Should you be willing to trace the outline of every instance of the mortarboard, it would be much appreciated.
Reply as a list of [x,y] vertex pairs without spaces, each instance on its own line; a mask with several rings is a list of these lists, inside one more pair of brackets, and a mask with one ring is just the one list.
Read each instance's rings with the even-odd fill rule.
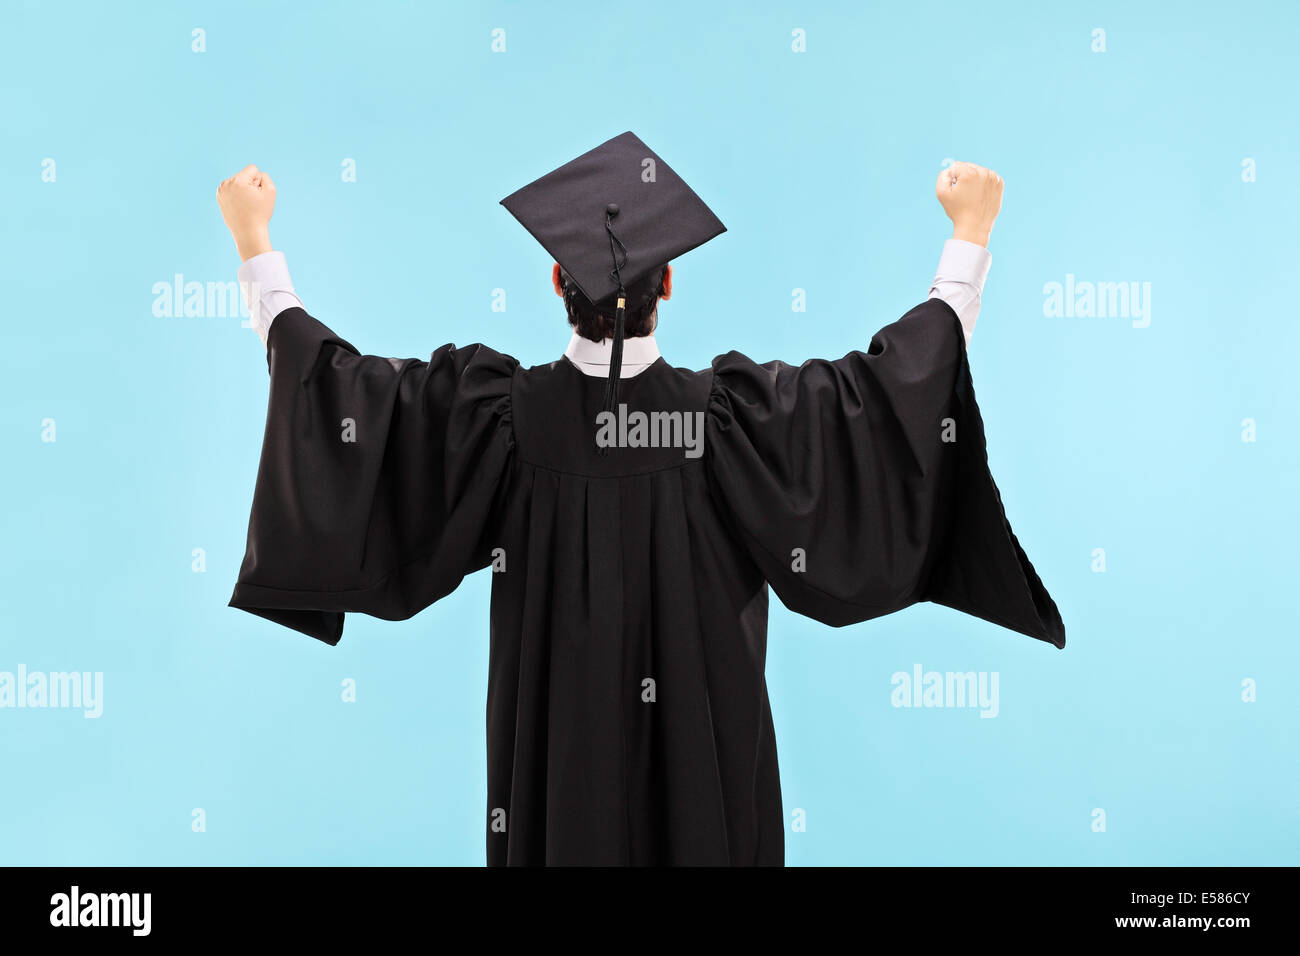
[[615,304],[615,328],[605,406],[613,411],[621,367],[626,287],[651,274],[655,269],[726,231],[724,225],[685,182],[630,130],[604,143],[506,197],[500,202],[535,237],[593,304]]

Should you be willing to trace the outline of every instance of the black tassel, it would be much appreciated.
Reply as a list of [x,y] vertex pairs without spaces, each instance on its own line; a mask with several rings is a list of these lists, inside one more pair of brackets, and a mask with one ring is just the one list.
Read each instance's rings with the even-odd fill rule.
[[[625,332],[625,296],[620,289],[615,316],[609,366],[609,375],[607,379],[604,400],[604,410],[617,416],[617,402]],[[608,445],[599,450],[600,455],[605,456],[608,452]]]
[[616,411],[618,390],[619,386],[625,334],[625,298],[621,293],[615,313],[614,330],[610,352],[609,373],[605,395],[605,410],[612,412]]
[[[617,401],[625,334],[626,294],[621,277],[621,268],[626,264],[627,254],[626,248],[616,235],[612,227],[612,220],[620,213],[617,204],[611,203],[606,207],[605,227],[609,238],[613,267],[610,276],[617,283],[618,291],[609,366],[609,370],[604,399],[604,410],[617,416]],[[603,456],[608,453],[608,445],[601,448],[599,453]]]

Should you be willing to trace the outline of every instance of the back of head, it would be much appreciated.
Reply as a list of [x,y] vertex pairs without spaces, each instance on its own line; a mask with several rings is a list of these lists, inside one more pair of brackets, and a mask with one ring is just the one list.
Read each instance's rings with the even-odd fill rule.
[[[569,322],[580,336],[595,342],[600,342],[613,336],[616,299],[608,298],[595,305],[586,297],[563,268],[560,275]],[[642,337],[653,333],[657,320],[657,302],[664,293],[665,265],[652,270],[649,275],[626,286],[625,337]]]

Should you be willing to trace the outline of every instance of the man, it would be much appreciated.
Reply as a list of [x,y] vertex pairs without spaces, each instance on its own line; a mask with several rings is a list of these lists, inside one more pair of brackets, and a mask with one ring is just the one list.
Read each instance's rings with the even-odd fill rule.
[[452,591],[467,572],[492,566],[491,650],[487,711],[489,783],[485,823],[489,864],[782,864],[783,823],[774,734],[764,679],[768,584],[790,609],[837,627],[877,617],[927,599],[1063,647],[1061,617],[1008,526],[991,474],[965,354],[990,260],[986,245],[1001,204],[1002,180],[988,169],[961,162],[940,173],[935,192],[954,225],[928,299],[841,360],[759,365],[733,351],[701,373],[668,366],[655,345],[658,305],[674,292],[670,260],[726,230],[669,166],[633,134],[625,132],[502,200],[556,260],[551,279],[574,328],[564,359],[529,369],[485,346],[441,347],[427,362],[364,356],[305,312],[268,234],[276,187],[253,165],[220,185],[218,199],[241,256],[255,324],[268,348],[270,403],[245,557],[231,604],[334,645],[340,639],[345,611],[404,620]]

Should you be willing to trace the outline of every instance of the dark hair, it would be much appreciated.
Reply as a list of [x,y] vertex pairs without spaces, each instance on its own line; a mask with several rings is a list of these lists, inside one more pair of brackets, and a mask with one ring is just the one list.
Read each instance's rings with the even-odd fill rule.
[[[597,343],[614,335],[615,297],[609,297],[596,306],[582,293],[567,273],[561,270],[561,281],[568,320],[578,334]],[[664,293],[665,265],[652,270],[650,274],[625,288],[627,299],[624,318],[625,338],[649,336],[655,330],[658,298]]]

